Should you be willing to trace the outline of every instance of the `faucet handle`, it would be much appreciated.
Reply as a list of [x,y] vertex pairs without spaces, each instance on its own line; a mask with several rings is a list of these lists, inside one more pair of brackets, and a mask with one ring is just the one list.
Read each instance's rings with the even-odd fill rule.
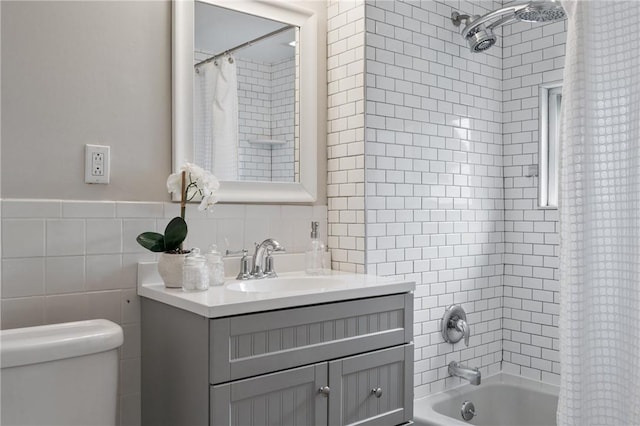
[[462,319],[459,318],[455,323],[455,329],[461,332],[462,332],[464,339],[465,344],[468,348],[469,344],[470,332],[470,328],[466,321]]
[[229,255],[238,254],[242,254],[242,258],[240,260],[240,270],[236,278],[238,280],[248,280],[252,278],[251,273],[250,261],[247,255],[247,249],[243,249],[238,251],[232,251],[226,250],[226,254]]
[[265,259],[264,273],[265,277],[270,278],[275,278],[278,276],[277,275],[274,269],[274,261],[273,257],[271,253],[268,253]]

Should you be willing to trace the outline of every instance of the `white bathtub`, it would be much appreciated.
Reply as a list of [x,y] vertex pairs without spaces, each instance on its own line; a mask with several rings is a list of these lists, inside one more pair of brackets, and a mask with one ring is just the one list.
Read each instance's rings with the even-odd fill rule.
[[[416,426],[445,426],[466,425],[470,424],[478,426],[555,426],[559,387],[503,373],[500,373],[482,380],[481,386],[464,385],[447,391],[414,400],[414,421]],[[469,421],[462,420],[461,408],[464,401],[470,401],[474,404],[477,415]]]

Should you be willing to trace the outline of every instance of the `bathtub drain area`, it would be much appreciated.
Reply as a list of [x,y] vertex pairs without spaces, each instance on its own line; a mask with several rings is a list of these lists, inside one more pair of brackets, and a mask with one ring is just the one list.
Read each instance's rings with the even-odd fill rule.
[[470,401],[465,401],[462,403],[461,410],[461,414],[462,418],[466,421],[470,421],[471,419],[477,415],[474,404]]

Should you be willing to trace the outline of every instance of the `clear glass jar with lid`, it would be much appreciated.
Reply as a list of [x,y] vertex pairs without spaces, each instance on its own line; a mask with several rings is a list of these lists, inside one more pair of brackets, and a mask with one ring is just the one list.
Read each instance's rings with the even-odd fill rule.
[[199,248],[195,248],[185,257],[183,271],[183,283],[182,285],[183,291],[189,292],[200,291],[206,291],[209,287],[209,276],[206,258],[200,254]]
[[207,265],[209,273],[209,284],[212,286],[222,286],[224,283],[224,275],[225,277],[224,264],[222,254],[217,251],[217,247],[215,244],[211,244],[208,249],[205,255],[207,261]]

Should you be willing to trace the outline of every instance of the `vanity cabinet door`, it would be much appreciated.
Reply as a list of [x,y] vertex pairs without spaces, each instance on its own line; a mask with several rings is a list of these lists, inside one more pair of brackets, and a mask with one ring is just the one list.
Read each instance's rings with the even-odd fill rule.
[[377,425],[382,426],[399,425],[412,419],[413,405],[413,343],[329,362],[330,401],[329,424],[333,426],[344,426],[349,425],[368,426]]
[[328,398],[317,391],[328,384],[328,363],[322,363],[256,377],[211,387],[211,426],[312,426],[327,425],[328,408]]

